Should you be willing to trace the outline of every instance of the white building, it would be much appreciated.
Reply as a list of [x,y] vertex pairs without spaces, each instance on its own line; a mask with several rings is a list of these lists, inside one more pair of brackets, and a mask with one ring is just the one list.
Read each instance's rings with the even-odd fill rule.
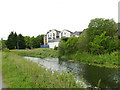
[[[44,46],[45,44],[49,45],[49,48],[54,48],[55,46],[58,47],[59,43],[60,42],[62,37],[71,37],[74,35],[72,34],[77,34],[65,29],[63,31],[59,31],[55,29],[51,29],[53,30],[49,30],[45,36],[44,39]],[[77,35],[77,37],[78,37],[78,36]]]
[[47,33],[46,37],[47,39],[46,38],[47,42],[48,46],[49,44],[49,48],[54,48],[56,46],[57,48],[61,39],[59,38],[61,38],[60,35],[61,37],[60,31],[59,31],[55,29],[51,29],[53,30],[49,30]]
[[72,33],[71,31],[64,29],[65,30],[61,31],[61,37],[71,37]]
[[80,32],[76,31],[73,33],[72,32],[72,37],[79,37],[80,36]]

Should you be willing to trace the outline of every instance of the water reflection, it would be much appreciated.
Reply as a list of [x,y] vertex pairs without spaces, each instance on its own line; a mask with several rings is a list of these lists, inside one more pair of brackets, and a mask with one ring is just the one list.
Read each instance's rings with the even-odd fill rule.
[[75,62],[61,61],[57,58],[45,58],[43,59],[31,57],[23,57],[25,58],[38,63],[38,65],[42,65],[42,66],[47,68],[45,69],[50,69],[54,71],[55,70],[60,72],[65,71],[69,72],[68,73],[72,72],[75,73],[76,77],[79,78],[77,77],[81,77],[88,82],[85,84],[89,84],[93,86],[94,87],[98,85],[98,81],[100,80],[101,81],[100,83],[100,87],[104,88],[107,87],[115,88],[117,87],[118,79],[118,69],[112,68],[99,67],[85,64],[81,64],[77,62]]

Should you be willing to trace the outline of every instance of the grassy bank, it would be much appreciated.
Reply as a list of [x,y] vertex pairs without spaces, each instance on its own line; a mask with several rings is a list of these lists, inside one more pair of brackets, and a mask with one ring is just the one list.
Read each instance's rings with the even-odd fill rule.
[[10,50],[10,52],[17,54],[21,56],[25,56],[34,57],[42,58],[51,57],[57,58],[58,56],[57,51],[49,48],[40,48],[36,49],[30,50],[23,51],[25,50]]
[[2,73],[2,51],[0,51],[0,73]]
[[64,72],[61,74],[57,72],[52,73],[52,71],[50,70],[45,70],[47,69],[43,68],[42,67],[37,65],[37,63],[34,63],[30,61],[28,61],[25,59],[24,59],[17,55],[12,53],[3,53],[2,60],[2,73],[4,77],[2,78],[4,78],[4,82],[5,82],[8,88],[81,88],[82,86],[82,84],[76,83],[75,78],[76,77],[72,74],[69,74]]
[[109,53],[102,55],[95,55],[87,53],[81,53],[71,54],[64,56],[61,57],[62,60],[68,60],[73,61],[71,60],[77,61],[81,63],[86,63],[92,65],[100,66],[111,67],[117,68],[120,67],[119,65],[118,67],[118,52],[114,52],[110,54],[107,54]]
[[[59,58],[62,60],[74,61],[78,61],[78,62],[87,64],[94,65],[102,67],[103,66],[107,67],[111,67],[115,68],[119,67],[118,64],[118,52],[116,51],[117,52],[113,52],[110,54],[107,53],[102,55],[95,55],[87,53],[80,53],[78,52],[74,54],[63,55],[63,56]],[[25,56],[36,57],[41,58],[52,57],[57,58],[58,56],[58,51],[48,48],[37,48],[39,49],[35,49],[30,51],[28,50],[29,51],[17,50],[10,50],[10,52],[17,54],[21,56]]]

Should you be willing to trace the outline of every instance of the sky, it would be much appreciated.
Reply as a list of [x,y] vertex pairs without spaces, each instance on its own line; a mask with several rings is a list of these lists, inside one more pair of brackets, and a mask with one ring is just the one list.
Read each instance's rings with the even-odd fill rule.
[[89,24],[91,19],[99,18],[114,19],[117,24],[118,20],[118,3],[120,0],[0,0],[0,38],[2,38],[5,40],[6,40],[11,31],[17,32],[17,34],[21,34],[24,36],[34,36],[36,37],[37,35],[46,34],[48,30],[55,29],[62,31],[64,29],[66,29],[72,31],[72,32],[77,31],[82,31],[88,27],[88,23]]

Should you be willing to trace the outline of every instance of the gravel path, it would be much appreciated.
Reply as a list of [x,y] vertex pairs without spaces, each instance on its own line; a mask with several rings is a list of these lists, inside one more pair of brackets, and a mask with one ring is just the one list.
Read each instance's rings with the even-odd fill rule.
[[2,78],[2,74],[0,72],[0,90],[3,88],[6,88],[5,83],[3,83]]

